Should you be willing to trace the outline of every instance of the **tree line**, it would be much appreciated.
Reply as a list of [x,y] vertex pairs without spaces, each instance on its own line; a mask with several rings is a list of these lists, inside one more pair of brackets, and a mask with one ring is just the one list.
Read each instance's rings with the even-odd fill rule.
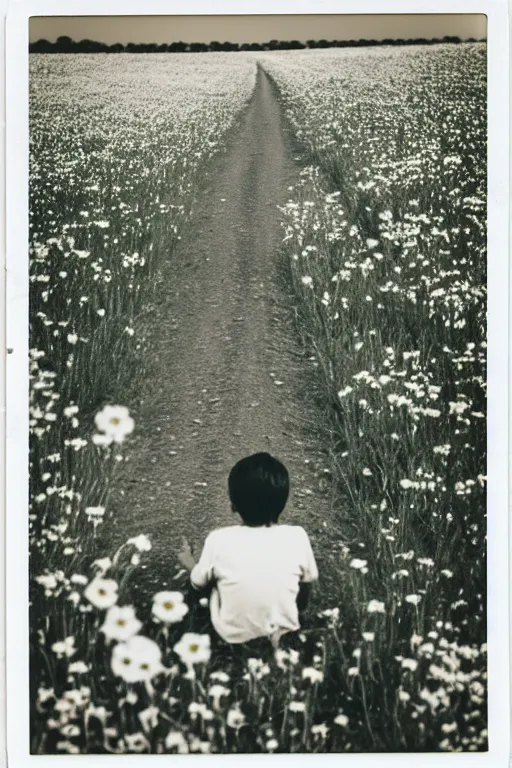
[[29,53],[187,53],[210,52],[263,51],[326,48],[336,47],[340,48],[347,47],[390,45],[421,45],[445,43],[478,42],[474,37],[464,41],[458,36],[446,36],[442,38],[428,39],[421,38],[407,39],[390,39],[376,40],[366,39],[344,40],[308,40],[304,42],[296,40],[287,41],[277,40],[271,40],[266,43],[238,43],[213,41],[209,43],[201,43],[197,42],[147,43],[108,44],[87,39],[76,41],[67,36],[60,36],[54,43],[44,39],[29,44]]

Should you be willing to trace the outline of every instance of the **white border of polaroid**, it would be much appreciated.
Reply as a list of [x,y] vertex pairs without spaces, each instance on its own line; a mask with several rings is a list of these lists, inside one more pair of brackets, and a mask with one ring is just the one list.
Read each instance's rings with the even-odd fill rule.
[[[28,570],[28,121],[28,37],[30,16],[175,15],[355,14],[470,13],[488,16],[488,92],[489,96],[488,205],[488,365],[488,599],[489,751],[485,753],[433,754],[419,753],[398,755],[393,753],[324,755],[322,760],[360,766],[409,764],[412,759],[417,766],[504,766],[509,757],[510,705],[509,699],[508,550],[508,367],[507,363],[508,335],[508,94],[508,0],[437,0],[412,3],[408,0],[345,0],[258,0],[239,6],[236,0],[217,0],[214,11],[209,0],[189,0],[187,4],[162,0],[123,0],[61,0],[2,0],[4,22],[7,8],[6,68],[7,124],[6,151],[7,196],[6,219],[7,274],[6,361],[6,568],[7,740],[9,767],[22,768],[34,762],[38,767],[77,765],[75,756],[31,756],[29,733]],[[153,764],[155,760],[169,760],[169,756],[126,755],[124,760],[134,766]],[[112,765],[112,756],[93,756],[80,758],[80,765]],[[273,756],[274,763],[297,762],[297,754]],[[300,762],[318,763],[319,755],[300,755]],[[226,755],[200,758],[222,766]],[[237,756],[236,761],[255,761],[267,756]],[[5,344],[3,325],[0,321],[0,342]],[[189,758],[172,756],[173,763]],[[0,694],[0,710],[5,697]]]

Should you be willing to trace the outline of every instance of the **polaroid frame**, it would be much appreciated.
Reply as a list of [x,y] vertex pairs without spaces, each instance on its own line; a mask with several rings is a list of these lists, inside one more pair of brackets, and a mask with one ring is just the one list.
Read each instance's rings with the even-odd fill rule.
[[[510,350],[508,317],[509,163],[509,91],[508,0],[435,0],[411,4],[409,0],[348,0],[342,3],[331,0],[262,0],[244,5],[243,11],[235,0],[217,0],[214,11],[208,0],[189,0],[188,5],[162,0],[127,0],[121,5],[111,0],[3,0],[2,15],[6,28],[6,207],[5,211],[6,239],[1,255],[6,265],[6,322],[0,321],[0,335],[6,355],[5,492],[6,654],[6,738],[9,767],[20,768],[34,764],[41,768],[57,764],[74,768],[77,764],[75,756],[30,756],[28,705],[29,656],[28,649],[28,427],[28,157],[28,45],[30,16],[268,15],[329,14],[486,14],[488,21],[488,248],[490,256],[488,265],[488,551],[489,752],[483,753],[413,753],[416,766],[504,766],[509,759],[510,707],[509,691],[508,466],[508,367],[506,350]],[[361,766],[389,766],[411,760],[411,753],[350,754],[322,756],[332,764],[341,758],[347,764]],[[126,762],[135,767],[169,759],[169,756],[125,755]],[[111,755],[81,757],[80,765],[112,766]],[[290,764],[298,759],[296,754],[273,756],[274,763]],[[225,755],[207,757],[209,764],[222,765]],[[318,755],[300,755],[300,761],[312,765]],[[4,417],[2,381],[0,385],[0,417]],[[5,697],[0,692],[0,715],[5,715]],[[248,755],[241,758],[253,763],[265,756]],[[172,760],[184,765],[188,757],[173,756]],[[4,286],[4,270],[0,270],[1,291]],[[5,750],[0,759],[6,765]]]

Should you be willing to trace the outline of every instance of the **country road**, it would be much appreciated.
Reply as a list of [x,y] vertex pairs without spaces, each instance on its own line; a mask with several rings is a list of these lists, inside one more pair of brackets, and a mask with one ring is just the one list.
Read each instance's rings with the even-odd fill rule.
[[126,444],[127,461],[120,467],[111,508],[113,516],[99,533],[106,554],[129,537],[145,532],[152,541],[152,550],[145,558],[146,567],[135,588],[142,599],[169,584],[176,567],[176,554],[184,534],[198,553],[209,530],[236,522],[227,498],[227,475],[234,462],[255,451],[269,451],[288,466],[293,490],[281,521],[305,526],[311,537],[324,583],[318,590],[326,596],[334,562],[329,477],[324,471],[321,447],[305,424],[315,418],[308,410],[307,392],[313,364],[301,354],[277,270],[282,234],[277,206],[287,201],[289,185],[296,182],[301,167],[294,160],[293,142],[271,83],[260,68],[255,92],[237,127],[231,132],[227,149],[216,157],[196,206],[193,220],[174,254],[167,301],[159,305],[150,331],[154,360],[136,413],[136,430]]

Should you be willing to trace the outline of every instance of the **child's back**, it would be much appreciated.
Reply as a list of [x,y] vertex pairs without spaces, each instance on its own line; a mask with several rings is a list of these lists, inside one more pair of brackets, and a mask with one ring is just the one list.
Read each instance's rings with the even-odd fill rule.
[[316,580],[318,574],[311,546],[305,530],[299,526],[270,524],[262,526],[237,525],[215,530],[207,537],[200,560],[191,571],[191,583],[199,589],[214,581],[216,586],[212,593],[210,604],[211,617],[214,628],[223,639],[231,643],[239,643],[263,636],[271,636],[275,639],[285,632],[296,630],[300,628],[297,601],[300,583]]

